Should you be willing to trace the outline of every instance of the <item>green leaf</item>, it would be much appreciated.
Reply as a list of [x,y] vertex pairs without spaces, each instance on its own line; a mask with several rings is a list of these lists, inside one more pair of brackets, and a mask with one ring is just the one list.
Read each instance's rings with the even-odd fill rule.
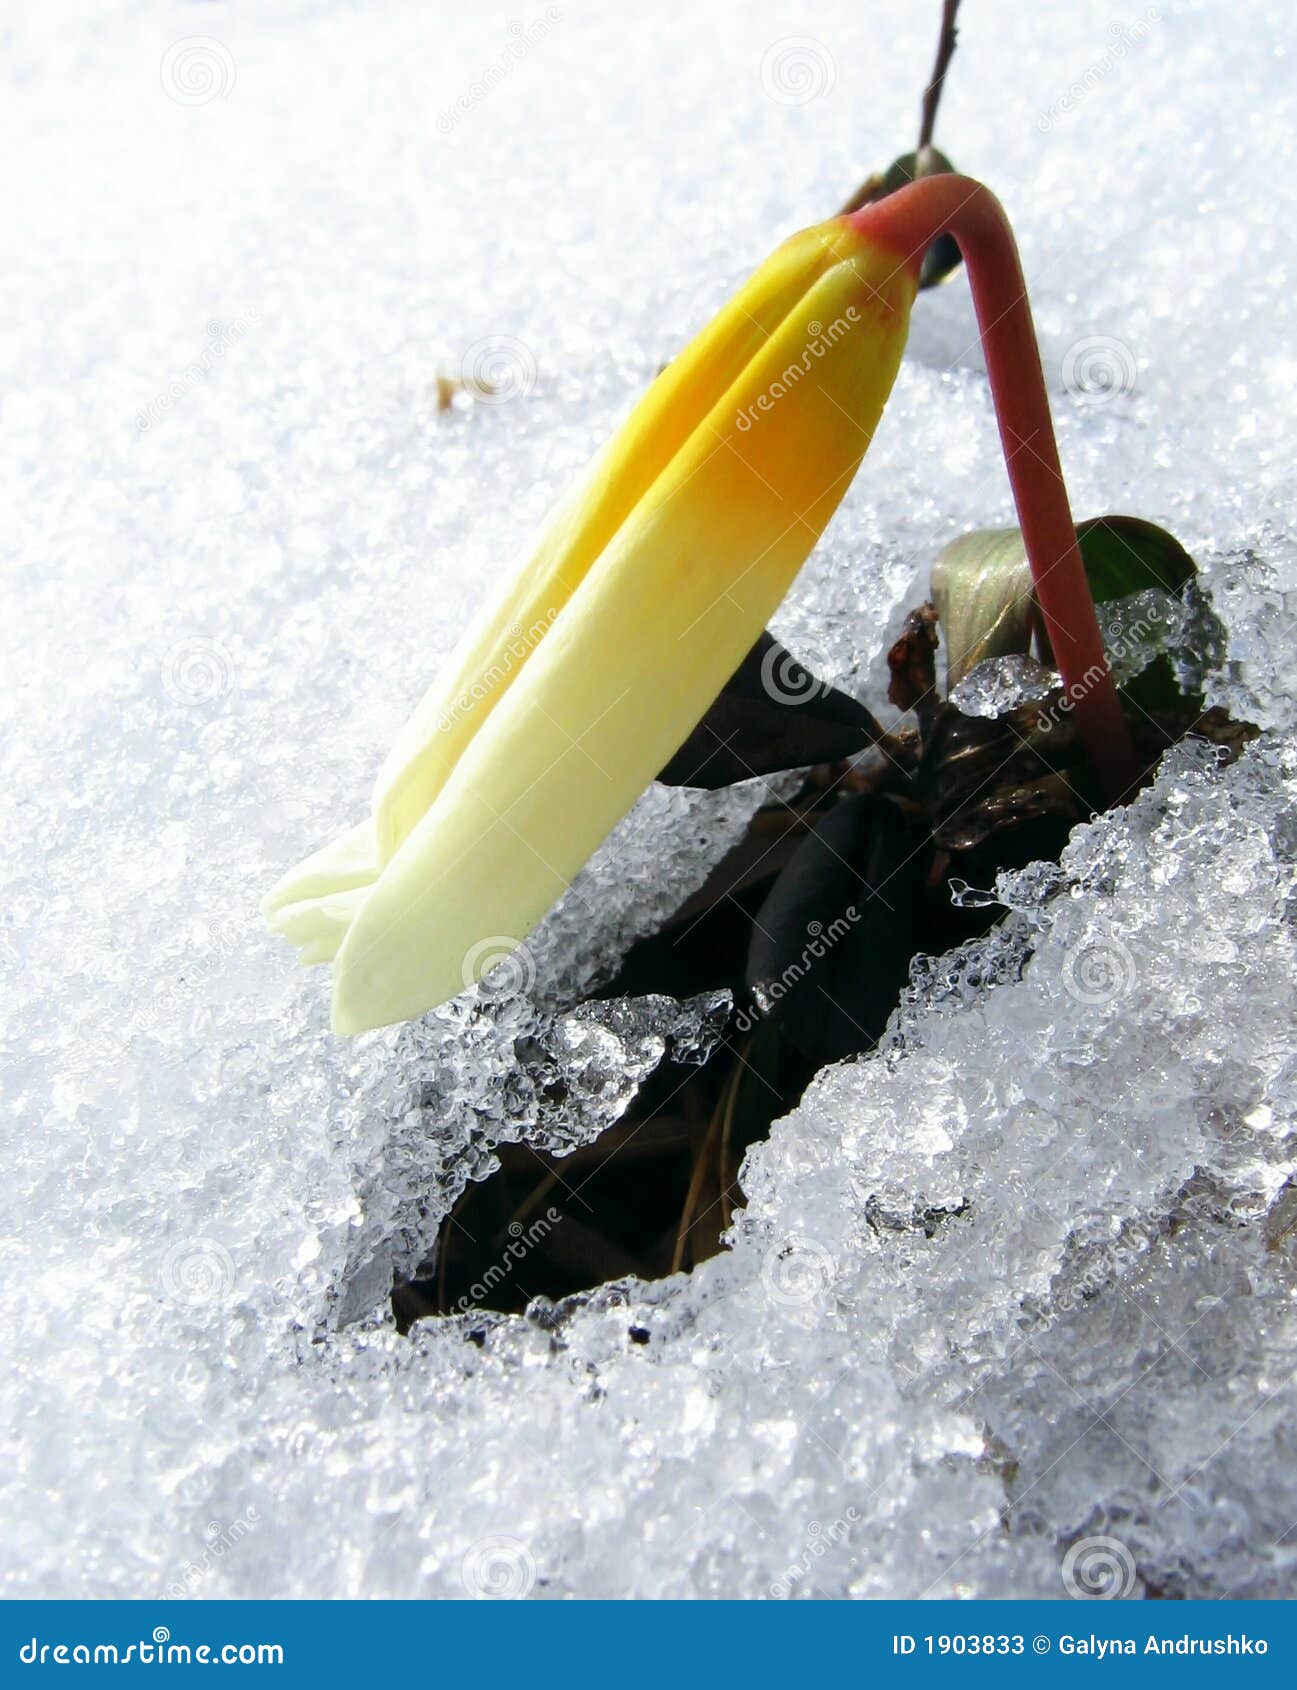
[[761,775],[849,757],[882,739],[884,731],[860,702],[816,678],[765,630],[691,734],[656,777],[662,784],[714,790]]
[[[1029,652],[1034,637],[1044,646],[1044,631],[1035,601],[1030,568],[1019,528],[974,531],[955,540],[943,550],[932,571],[931,592],[946,639],[948,690],[986,658]],[[1156,525],[1134,516],[1110,515],[1084,520],[1077,525],[1078,541],[1094,600],[1100,604],[1153,587],[1177,596],[1196,573],[1194,561],[1174,537]]]
[[1118,698],[1153,719],[1185,713],[1197,716],[1203,711],[1204,700],[1201,694],[1185,694],[1179,685],[1173,666],[1165,653],[1161,653],[1140,673],[1118,688]]
[[[1178,598],[1196,575],[1195,562],[1175,538],[1155,524],[1130,516],[1108,516],[1079,523],[1077,531],[1088,580],[1096,603],[1106,603],[1152,587]],[[1160,653],[1139,673],[1119,687],[1119,695],[1127,706],[1152,719],[1184,713],[1199,714],[1205,702],[1200,694],[1186,694],[1179,685],[1173,664],[1167,653]]]
[[816,821],[776,880],[752,924],[746,981],[759,999],[764,996],[785,1037],[818,1066],[871,1049],[879,1039],[909,975],[910,962],[918,945],[917,925],[930,855],[922,850],[926,834],[893,800],[870,793],[844,797]]
[[1077,534],[1090,587],[1096,603],[1107,602],[1147,588],[1156,588],[1177,595],[1197,572],[1193,559],[1170,533],[1150,522],[1131,516],[1112,515],[1084,520],[1077,525]]
[[941,173],[954,173],[955,168],[951,161],[939,149],[930,146],[921,153],[910,152],[898,157],[882,175],[878,191],[871,198],[879,199],[920,178]]

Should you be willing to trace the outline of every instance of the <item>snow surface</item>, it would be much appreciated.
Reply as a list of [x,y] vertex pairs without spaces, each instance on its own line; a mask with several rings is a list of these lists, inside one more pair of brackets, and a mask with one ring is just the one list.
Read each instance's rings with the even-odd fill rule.
[[[573,1145],[613,1118],[672,1038],[706,1042],[708,1005],[570,1010],[624,946],[678,903],[741,830],[759,794],[649,793],[539,937],[535,977],[355,1043],[327,1034],[325,975],[297,972],[255,913],[273,878],[359,812],[383,751],[472,606],[661,362],[782,235],[833,210],[862,174],[911,145],[936,4],[428,6],[300,4],[28,7],[7,24],[3,350],[5,972],[2,1590],[43,1595],[1294,1595],[1297,1537],[1291,904],[1297,803],[1294,721],[1294,233],[1272,190],[1292,175],[1294,16],[1287,5],[970,5],[938,131],[943,148],[1002,194],[1020,235],[1077,514],[1126,510],[1168,523],[1202,563],[1226,631],[1210,695],[1268,730],[1234,768],[1186,746],[1133,808],[1077,832],[1063,865],[1000,888],[1013,913],[989,942],[921,967],[883,1055],[829,1071],[747,1162],[733,1249],[685,1279],[614,1288],[559,1316],[493,1320],[482,1349],[449,1322],[395,1334],[385,1301],[393,1270],[418,1260],[451,1198],[504,1138]],[[948,539],[1012,516],[964,283],[921,299],[905,367],[867,464],[776,625],[797,652],[872,697],[883,642]],[[574,1106],[558,1119],[543,1098],[546,1062],[576,1075]],[[480,392],[439,414],[436,378],[466,371]],[[514,1062],[517,1034],[532,1038],[540,1074]]]

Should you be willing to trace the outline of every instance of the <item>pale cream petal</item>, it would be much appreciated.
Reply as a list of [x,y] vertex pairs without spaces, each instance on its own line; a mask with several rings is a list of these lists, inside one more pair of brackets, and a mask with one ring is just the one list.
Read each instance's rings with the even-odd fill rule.
[[352,828],[304,860],[279,880],[261,902],[261,911],[268,919],[285,906],[371,883],[378,877],[379,868],[372,817]]
[[340,947],[351,924],[370,892],[369,887],[359,887],[349,891],[332,893],[279,907],[270,918],[270,927],[304,952],[303,961],[318,962],[332,959]]

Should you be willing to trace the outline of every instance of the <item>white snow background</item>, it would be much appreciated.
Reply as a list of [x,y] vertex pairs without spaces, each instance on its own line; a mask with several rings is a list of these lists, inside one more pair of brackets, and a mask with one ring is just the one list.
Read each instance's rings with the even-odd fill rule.
[[[0,1587],[8,1595],[1291,1595],[1297,1592],[1297,1276],[1285,1183],[1293,1169],[1294,544],[1294,14],[1286,4],[967,4],[937,141],[1002,196],[1019,233],[1076,512],[1131,511],[1168,524],[1198,558],[1228,632],[1210,694],[1268,730],[1233,768],[1187,746],[1135,806],[1076,833],[1063,867],[1001,888],[1014,913],[991,942],[922,971],[884,1055],[828,1071],[748,1161],[733,1248],[687,1279],[610,1290],[559,1317],[494,1318],[481,1349],[453,1322],[394,1332],[386,1294],[501,1137],[570,1144],[599,1130],[661,1054],[672,1006],[575,1025],[561,1008],[698,883],[759,797],[650,792],[540,935],[535,988],[346,1043],[326,1031],[327,981],[262,932],[256,900],[277,875],[362,810],[379,759],[469,612],[654,372],[784,234],[831,213],[864,173],[912,146],[939,7],[889,0],[820,5],[299,3],[10,7],[4,37],[2,387],[4,1120]],[[1012,512],[963,278],[918,301],[906,364],[868,460],[775,626],[793,648],[869,694],[886,637],[947,539]],[[549,1040],[584,1105],[553,1121],[511,1056],[520,1029]],[[490,377],[495,393],[437,412],[438,374]]]

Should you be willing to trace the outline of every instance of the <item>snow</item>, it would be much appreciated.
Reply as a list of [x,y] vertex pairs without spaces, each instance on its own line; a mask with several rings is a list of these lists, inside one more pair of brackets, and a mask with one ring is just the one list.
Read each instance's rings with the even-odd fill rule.
[[[1292,229],[1272,204],[1292,151],[1291,9],[1205,3],[1114,19],[1108,6],[969,8],[937,138],[1002,195],[1019,232],[1077,514],[1127,510],[1166,524],[1201,562],[1222,627],[1208,696],[1267,730],[1233,767],[1185,746],[1133,807],[1076,832],[1063,864],[1000,885],[1010,915],[990,940],[919,967],[884,1054],[828,1071],[748,1161],[733,1248],[687,1278],[610,1288],[573,1309],[491,1318],[480,1349],[451,1321],[395,1334],[386,1293],[500,1141],[576,1145],[614,1119],[672,1040],[705,1044],[715,1005],[573,1006],[738,837],[760,793],[650,792],[538,936],[521,983],[350,1043],[328,1035],[324,976],[297,972],[255,915],[264,888],[358,808],[390,738],[474,604],[657,367],[782,235],[833,210],[862,175],[910,146],[937,8],[902,4],[472,8],[449,17],[394,0],[378,5],[40,7],[13,21],[6,40],[4,194],[16,235],[3,292],[4,765],[4,1342],[1,1578],[5,1595],[837,1595],[1293,1595],[1297,1529],[1291,903],[1296,800]],[[921,298],[904,370],[865,467],[775,626],[792,649],[878,703],[884,643],[952,536],[1012,520],[965,285]],[[580,1078],[567,1112],[546,1103],[546,1062]],[[439,411],[438,376],[476,386]]]

